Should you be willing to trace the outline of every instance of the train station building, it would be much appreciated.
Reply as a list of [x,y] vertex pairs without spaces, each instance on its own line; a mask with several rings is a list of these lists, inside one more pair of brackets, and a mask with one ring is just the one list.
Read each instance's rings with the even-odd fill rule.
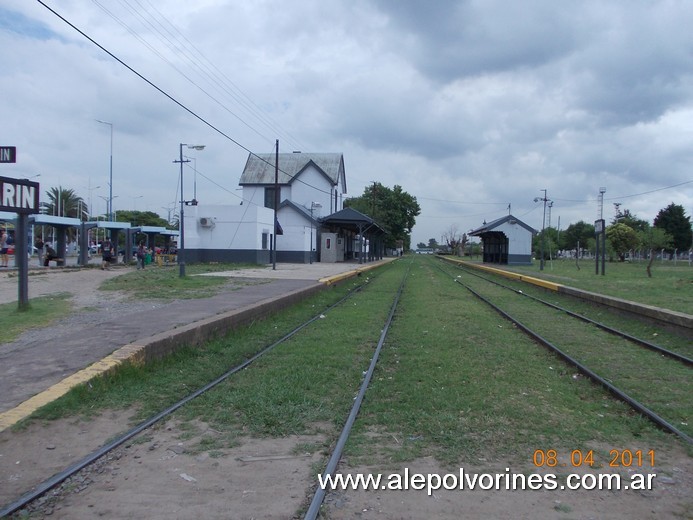
[[482,238],[483,260],[486,263],[494,263],[508,265],[532,265],[532,238],[539,232],[512,215],[508,215],[485,224],[480,227],[471,231],[468,235]]

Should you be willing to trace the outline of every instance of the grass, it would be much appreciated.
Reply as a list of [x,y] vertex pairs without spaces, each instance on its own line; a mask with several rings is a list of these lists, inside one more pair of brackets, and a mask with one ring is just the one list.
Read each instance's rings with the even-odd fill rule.
[[[220,276],[193,276],[198,274],[241,269],[258,266],[247,264],[195,264],[187,266],[185,278],[180,278],[177,267],[151,267],[141,271],[126,270],[122,275],[104,281],[99,290],[106,291],[122,291],[127,293],[134,299],[159,299],[164,300],[204,298],[213,296],[223,289],[229,290],[231,284],[228,278]],[[33,328],[48,326],[73,312],[73,308],[69,303],[70,293],[57,293],[50,296],[31,298],[27,309],[18,310],[17,303],[0,304],[0,326],[4,332],[2,341],[9,342],[15,340],[20,334]],[[234,284],[259,282],[236,282]]]
[[186,266],[186,276],[181,278],[177,267],[160,267],[152,266],[143,270],[129,271],[122,275],[105,281],[101,286],[101,290],[108,291],[124,291],[137,299],[162,299],[166,300],[204,298],[213,296],[228,284],[228,278],[221,276],[195,276],[206,273],[236,270],[252,266],[244,264],[192,264]]
[[423,262],[418,261],[420,270],[409,281],[365,404],[346,453],[354,463],[371,463],[375,460],[396,463],[430,455],[451,465],[460,461],[491,461],[496,459],[529,461],[534,450],[546,447],[572,449],[584,448],[593,443],[622,439],[624,446],[645,438],[662,441],[665,436],[623,404],[610,398],[599,388],[582,378],[575,378],[554,355],[539,347],[494,313],[463,294],[458,286]]
[[8,303],[0,305],[0,328],[3,332],[3,342],[13,342],[21,333],[34,328],[38,328],[49,325],[69,314],[71,310],[71,305],[69,301],[71,295],[67,293],[57,293],[53,295],[30,299],[29,308],[20,310],[17,303]]
[[579,271],[574,260],[565,259],[546,262],[544,270],[540,271],[538,261],[531,266],[499,266],[510,270],[526,274],[585,290],[656,306],[693,315],[693,267],[686,262],[679,261],[676,266],[671,260],[662,263],[659,259],[653,265],[651,279],[646,275],[646,262],[610,262],[605,265],[605,276],[595,274],[595,261],[581,260]]
[[[545,306],[516,293],[497,286],[490,286],[476,277],[468,275],[463,278],[464,282],[474,287],[504,310],[535,331],[542,337],[556,345],[564,352],[583,363],[598,374],[667,419],[689,435],[693,435],[693,424],[688,425],[688,418],[693,416],[693,403],[689,398],[693,390],[690,367],[665,357],[648,349],[642,348],[592,325],[578,320],[565,320],[563,312]],[[693,354],[690,338],[677,337],[678,350],[687,355]],[[548,295],[553,300],[570,301],[564,295]],[[656,384],[662,381],[667,381],[666,385]],[[575,369],[569,369],[575,378]],[[668,336],[663,330],[662,336]]]
[[[192,450],[208,450],[217,456],[243,436],[283,436],[293,434],[334,434],[340,430],[369,363],[397,288],[410,261],[412,271],[346,452],[350,464],[396,463],[430,455],[447,464],[502,460],[531,462],[534,449],[587,449],[593,446],[654,448],[675,441],[598,387],[566,368],[562,362],[470,296],[433,267],[433,258],[413,257],[379,269],[367,281],[364,290],[330,313],[322,310],[353,287],[351,283],[329,289],[308,300],[197,349],[183,349],[168,358],[144,367],[129,366],[77,389],[38,412],[32,419],[50,419],[73,414],[91,414],[107,408],[134,408],[138,419],[150,416],[198,388],[282,336],[309,317],[322,312],[325,316],[287,342],[176,413],[183,435],[194,437],[190,429],[204,423],[219,433]],[[562,323],[546,320],[546,326],[561,334]],[[313,444],[313,449],[326,448],[330,439]]]

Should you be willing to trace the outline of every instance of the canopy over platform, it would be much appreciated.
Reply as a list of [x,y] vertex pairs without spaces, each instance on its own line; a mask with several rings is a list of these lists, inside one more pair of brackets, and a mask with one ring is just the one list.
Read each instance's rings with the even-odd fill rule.
[[369,239],[368,257],[372,260],[382,258],[384,251],[384,243],[383,238],[386,233],[372,218],[352,208],[347,207],[337,212],[320,219],[321,225],[334,230],[341,230],[359,236],[359,263],[363,262],[365,247],[364,238]]

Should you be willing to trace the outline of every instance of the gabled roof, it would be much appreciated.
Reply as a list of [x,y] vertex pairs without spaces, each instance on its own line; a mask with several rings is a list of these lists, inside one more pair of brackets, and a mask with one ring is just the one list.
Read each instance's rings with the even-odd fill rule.
[[375,232],[386,233],[383,229],[378,226],[372,218],[350,207],[348,207],[318,220],[323,224],[328,225],[335,225],[347,229],[352,229],[358,232],[367,230],[372,233]]
[[[343,154],[337,153],[302,153],[285,153],[279,154],[279,160],[278,183],[284,185],[291,184],[298,175],[311,164],[328,179],[332,186],[337,186],[341,178],[344,192],[346,189]],[[275,164],[276,158],[274,153],[266,154],[250,154],[238,185],[272,185],[275,181]]]
[[309,209],[297,204],[292,201],[286,199],[280,203],[280,208],[287,207],[292,208],[296,212],[302,215],[308,220],[313,220],[313,222],[317,224],[318,220],[319,220],[314,213],[311,217],[311,213]]
[[469,234],[473,236],[478,236],[491,231],[506,223],[513,224],[517,224],[524,228],[533,234],[537,234],[538,232],[517,218],[511,215],[507,215],[484,225],[476,229],[471,231]]

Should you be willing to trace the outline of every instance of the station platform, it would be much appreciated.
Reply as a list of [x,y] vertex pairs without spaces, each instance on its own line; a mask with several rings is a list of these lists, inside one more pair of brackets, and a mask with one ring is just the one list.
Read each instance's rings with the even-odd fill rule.
[[[209,298],[176,300],[125,314],[116,311],[105,320],[91,322],[88,316],[94,312],[88,308],[75,311],[86,314],[82,324],[52,328],[49,341],[46,333],[25,333],[13,343],[0,343],[0,431],[12,426],[39,408],[63,395],[72,388],[109,371],[125,361],[143,362],[166,354],[180,345],[196,345],[229,331],[238,326],[306,297],[333,284],[395,260],[387,259],[362,264],[350,263],[277,264],[275,269],[270,266],[214,273],[208,275],[249,279],[249,284],[238,284]],[[88,290],[86,282],[107,272],[93,269],[71,269],[55,276],[67,277],[76,290]],[[17,294],[17,279],[9,274],[0,278],[0,299],[10,303]],[[42,280],[30,280],[30,299],[50,290],[50,284],[42,289]],[[123,272],[134,268],[122,267],[112,271]]]

